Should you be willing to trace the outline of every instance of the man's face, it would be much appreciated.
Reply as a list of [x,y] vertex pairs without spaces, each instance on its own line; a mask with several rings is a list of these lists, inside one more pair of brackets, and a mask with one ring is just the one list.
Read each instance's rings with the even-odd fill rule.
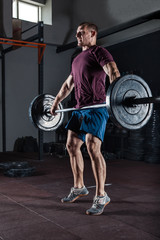
[[77,28],[76,39],[77,37],[78,46],[82,47],[85,46],[89,46],[91,41],[92,35],[92,34],[91,30],[87,30],[89,29],[85,26],[80,26]]

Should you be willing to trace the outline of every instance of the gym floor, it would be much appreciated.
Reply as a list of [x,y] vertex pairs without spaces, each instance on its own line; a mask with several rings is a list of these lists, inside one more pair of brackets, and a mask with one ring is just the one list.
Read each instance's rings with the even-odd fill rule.
[[[103,240],[117,240],[121,239],[134,240],[156,240],[160,239],[160,164],[151,164],[139,161],[133,161],[118,159],[107,160],[108,174],[107,183],[112,185],[106,186],[106,190],[111,198],[111,203],[105,207],[104,213],[100,216],[91,216],[85,215],[85,210],[90,208],[94,194],[95,188],[89,188],[90,194],[86,197],[81,198],[74,203],[70,204],[64,204],[60,202],[61,197],[67,196],[72,185],[72,174],[70,168],[68,157],[58,157],[47,155],[46,154],[43,161],[36,160],[36,155],[27,153],[0,153],[0,162],[27,161],[32,166],[36,166],[36,171],[34,175],[29,177],[17,177],[19,178],[5,176],[1,168],[0,171],[0,240],[58,240],[78,240],[82,239]],[[87,187],[95,185],[89,158],[85,158],[85,184]]]

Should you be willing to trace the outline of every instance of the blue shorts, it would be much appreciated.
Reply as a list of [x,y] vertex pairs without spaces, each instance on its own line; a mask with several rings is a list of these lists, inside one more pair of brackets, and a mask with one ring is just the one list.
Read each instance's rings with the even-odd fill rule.
[[85,142],[85,136],[88,132],[89,133],[95,136],[101,140],[102,141],[103,141],[105,132],[106,126],[109,116],[106,106],[101,108],[94,108],[79,110],[74,110],[72,113],[72,115],[68,123],[65,128],[71,130],[77,134],[80,139],[84,142]]

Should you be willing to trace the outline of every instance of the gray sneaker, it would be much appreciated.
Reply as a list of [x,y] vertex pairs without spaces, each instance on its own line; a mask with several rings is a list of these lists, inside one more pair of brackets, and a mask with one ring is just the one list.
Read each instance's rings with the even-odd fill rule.
[[91,208],[86,211],[86,214],[89,215],[98,215],[102,214],[106,205],[109,204],[110,200],[110,199],[106,193],[105,192],[105,196],[95,196],[95,198],[93,200],[93,204]]
[[61,199],[61,202],[68,202],[72,203],[73,202],[80,197],[85,196],[89,194],[89,192],[85,186],[82,188],[76,188],[72,187],[70,192],[68,196],[69,197],[63,197],[65,198]]

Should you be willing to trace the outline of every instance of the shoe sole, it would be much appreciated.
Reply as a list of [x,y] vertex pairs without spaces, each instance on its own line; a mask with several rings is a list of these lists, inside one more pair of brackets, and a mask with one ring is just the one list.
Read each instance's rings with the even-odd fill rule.
[[65,201],[61,200],[62,203],[71,203],[75,202],[78,198],[85,196],[87,196],[89,193],[85,194],[83,194],[79,195],[71,201]]
[[87,216],[88,215],[97,216],[102,214],[104,210],[104,209],[106,206],[107,205],[111,202],[109,200],[104,206],[103,211],[102,211],[98,213],[94,213],[88,212],[86,211]]

